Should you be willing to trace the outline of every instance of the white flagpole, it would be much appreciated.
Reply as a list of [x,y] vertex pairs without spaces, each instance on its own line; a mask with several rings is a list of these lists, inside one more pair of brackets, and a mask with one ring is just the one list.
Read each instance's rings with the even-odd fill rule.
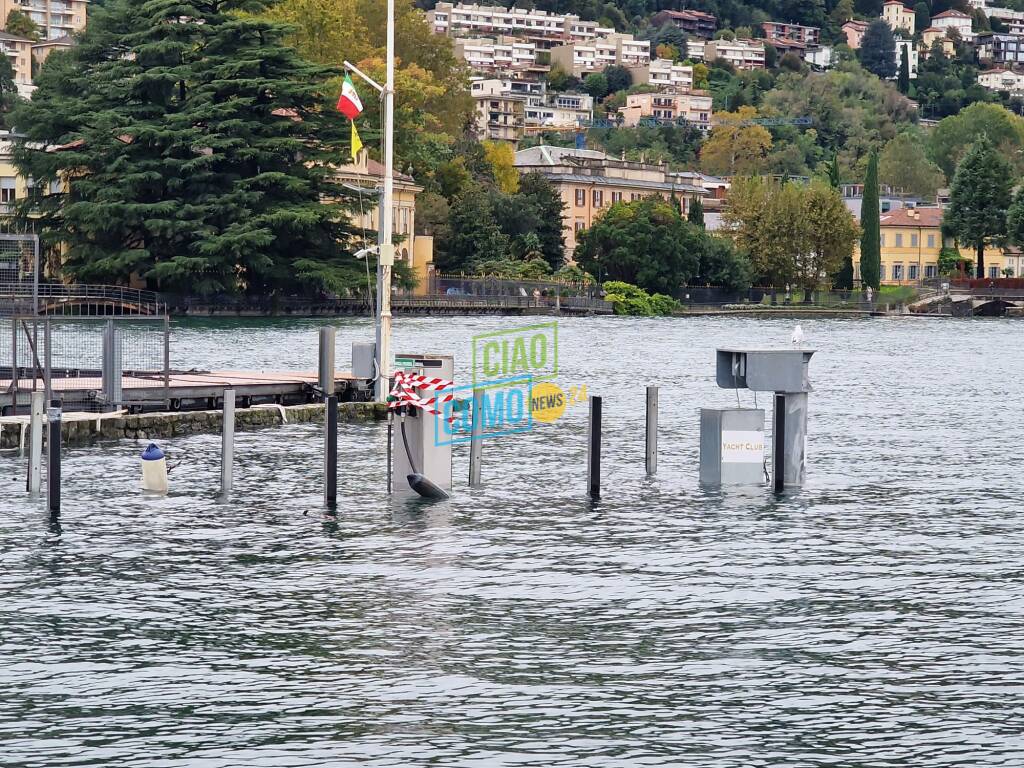
[[388,395],[392,364],[391,338],[392,334],[391,291],[394,250],[392,240],[394,193],[394,152],[394,71],[395,41],[394,0],[387,1],[386,56],[386,80],[383,93],[384,101],[384,174],[382,208],[380,218],[380,249],[378,263],[379,328],[378,357],[378,378],[376,386],[376,400],[383,402]]

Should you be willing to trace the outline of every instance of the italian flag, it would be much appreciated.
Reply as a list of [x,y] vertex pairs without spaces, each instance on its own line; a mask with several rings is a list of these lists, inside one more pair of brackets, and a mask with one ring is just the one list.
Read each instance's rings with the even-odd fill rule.
[[352,121],[363,111],[363,107],[350,75],[346,74],[343,84],[341,93],[336,106],[339,112],[340,112]]

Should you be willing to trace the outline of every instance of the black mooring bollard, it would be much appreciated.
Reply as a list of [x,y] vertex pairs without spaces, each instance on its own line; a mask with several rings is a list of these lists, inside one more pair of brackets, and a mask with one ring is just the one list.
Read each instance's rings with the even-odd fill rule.
[[588,470],[587,474],[588,490],[588,495],[595,500],[600,498],[601,471],[601,444],[602,422],[602,396],[590,396],[589,401],[588,449]]
[[774,398],[773,421],[773,465],[774,471],[773,488],[776,493],[784,492],[785,482],[785,419],[786,398],[784,394],[776,393]]
[[656,474],[657,470],[658,421],[659,391],[658,386],[648,386],[646,390],[646,440],[645,451],[647,475],[652,476]]
[[325,401],[326,412],[325,418],[325,506],[329,509],[335,509],[337,505],[337,459],[338,437],[338,399],[336,395],[329,395]]
[[48,426],[47,458],[48,462],[47,485],[47,500],[48,510],[52,518],[59,516],[61,505],[61,438],[62,412],[59,400],[53,400],[47,410]]

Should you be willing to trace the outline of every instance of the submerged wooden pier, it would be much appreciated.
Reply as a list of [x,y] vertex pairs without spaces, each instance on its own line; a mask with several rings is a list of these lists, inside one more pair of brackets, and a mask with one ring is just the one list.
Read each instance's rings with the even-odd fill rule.
[[[224,389],[232,388],[240,408],[263,404],[296,405],[317,402],[318,375],[313,372],[191,371],[125,372],[121,381],[123,409],[136,413],[159,411],[181,411],[215,409],[221,406]],[[57,398],[82,410],[92,410],[88,404],[98,402],[102,385],[100,371],[65,372],[76,375],[54,375],[51,379],[51,389]],[[368,381],[359,380],[346,373],[337,373],[335,379],[335,390],[342,401],[363,401],[371,398],[372,390]],[[17,405],[9,376],[0,380],[0,415],[8,416],[27,413],[30,393],[23,387],[17,394]]]

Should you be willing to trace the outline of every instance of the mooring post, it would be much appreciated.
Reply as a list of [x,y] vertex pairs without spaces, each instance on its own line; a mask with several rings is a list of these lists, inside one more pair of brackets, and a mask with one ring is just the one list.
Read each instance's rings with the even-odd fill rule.
[[588,470],[587,474],[588,492],[589,497],[595,500],[600,498],[601,465],[602,400],[602,396],[589,396],[588,448]]
[[122,371],[119,332],[113,319],[108,319],[105,325],[102,340],[102,357],[101,378],[104,403],[103,407],[105,411],[112,411],[117,409],[122,399]]
[[483,419],[482,414],[484,391],[481,387],[473,390],[470,454],[469,483],[470,487],[479,487],[482,483],[482,451]]
[[335,394],[335,364],[336,330],[332,325],[320,328],[319,341],[319,386],[324,398],[325,406],[324,457],[324,503],[327,508],[333,510],[337,504],[337,454],[338,400]]
[[45,410],[45,394],[41,391],[31,392],[30,428],[29,441],[29,454],[27,484],[27,492],[34,496],[39,494],[41,489],[41,471],[42,457],[43,425]]
[[52,400],[47,411],[48,425],[47,452],[48,462],[47,485],[47,498],[48,510],[52,518],[59,516],[61,504],[61,433],[62,413],[59,400]]
[[786,399],[784,393],[776,393],[774,398],[773,419],[773,488],[776,493],[783,493],[785,486],[785,457],[786,409],[785,405]]
[[329,326],[320,328],[319,339],[319,386],[322,393],[325,398],[335,393],[335,366],[336,328]]
[[235,390],[230,388],[224,390],[223,397],[222,424],[222,454],[221,477],[221,494],[224,500],[228,499],[233,488],[233,461],[235,418]]
[[647,475],[652,476],[656,474],[657,470],[658,421],[659,387],[649,385],[646,389],[646,469]]
[[325,506],[333,511],[337,505],[337,457],[338,435],[338,397],[332,394],[326,398],[325,429]]
[[393,460],[392,451],[394,430],[393,425],[393,414],[389,409],[387,420],[387,438],[386,455],[387,487],[387,492],[390,496],[393,490]]

